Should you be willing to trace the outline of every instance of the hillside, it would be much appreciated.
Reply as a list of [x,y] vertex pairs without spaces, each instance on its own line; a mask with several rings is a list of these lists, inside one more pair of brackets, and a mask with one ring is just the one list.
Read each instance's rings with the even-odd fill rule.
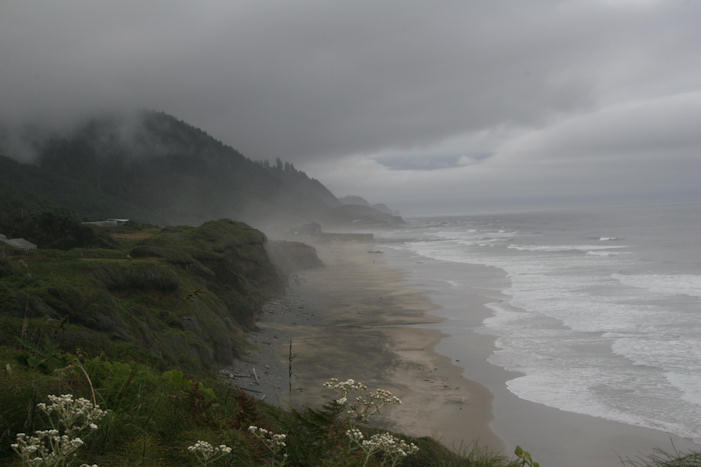
[[284,281],[268,258],[263,234],[243,224],[222,220],[208,222],[199,227],[126,227],[112,231],[114,248],[75,248],[65,251],[40,249],[28,255],[12,256],[2,261],[3,271],[0,275],[0,318],[3,322],[0,345],[12,345],[16,335],[24,334],[39,342],[61,322],[56,344],[67,349],[100,349],[111,357],[127,356],[162,367],[176,366],[187,370],[199,370],[229,363],[242,350],[244,330],[250,329],[263,301],[272,294],[281,292]]
[[124,212],[127,216],[146,220],[150,214],[144,209],[95,188],[91,183],[57,173],[52,172],[32,164],[23,164],[0,154],[0,226],[25,213],[64,210],[75,212],[86,218],[106,218],[108,213]]
[[[35,164],[21,164],[0,156],[0,194],[4,194],[1,208],[7,213],[23,208],[29,210],[54,206],[67,209],[85,218],[130,218],[160,224],[183,224],[194,225],[213,218],[232,218],[261,226],[272,224],[289,225],[309,221],[350,223],[356,219],[337,209],[342,205],[324,185],[288,163],[254,162],[200,130],[164,113],[144,111],[130,117],[113,115],[94,118],[70,131],[62,133],[46,133],[34,132],[27,142],[36,152]],[[371,219],[381,219],[381,224],[392,223],[391,218],[371,208]]]

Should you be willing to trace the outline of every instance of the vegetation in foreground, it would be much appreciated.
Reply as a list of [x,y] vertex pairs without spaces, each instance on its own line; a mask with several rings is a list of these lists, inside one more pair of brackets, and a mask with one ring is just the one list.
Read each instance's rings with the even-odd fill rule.
[[653,454],[645,458],[631,459],[626,459],[622,461],[624,466],[635,467],[701,467],[701,453],[684,453],[674,449],[672,453],[662,450],[658,450]]
[[[142,363],[114,361],[102,355],[90,358],[57,350],[48,341],[42,346],[0,346],[0,383],[4,389],[0,394],[0,460],[11,465],[22,465],[21,459],[12,448],[18,432],[30,437],[36,431],[48,430],[60,424],[50,422],[45,403],[50,395],[64,394],[51,400],[67,398],[69,394],[81,397],[84,405],[93,398],[103,413],[83,424],[71,441],[88,425],[95,425],[80,436],[79,445],[69,444],[70,450],[65,463],[42,465],[203,465],[201,452],[214,454],[206,465],[288,465],[321,466],[385,465],[504,466],[528,465],[489,453],[476,451],[463,455],[455,454],[429,438],[410,438],[369,428],[363,424],[348,424],[347,405],[334,400],[318,410],[288,411],[273,407],[251,397],[229,384],[214,377],[191,377],[178,370],[159,371]],[[378,448],[369,455],[362,447],[362,439],[375,440],[377,445],[386,441],[390,437],[399,445],[416,447],[412,454],[393,459],[388,452]],[[283,449],[272,448],[267,439],[274,440],[273,434],[284,435]],[[353,438],[347,433],[351,426],[357,433]]]

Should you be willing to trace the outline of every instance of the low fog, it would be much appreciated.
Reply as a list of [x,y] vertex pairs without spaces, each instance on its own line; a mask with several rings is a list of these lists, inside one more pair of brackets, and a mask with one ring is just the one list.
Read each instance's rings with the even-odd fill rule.
[[43,128],[66,129],[87,116],[112,111],[128,112],[144,108],[164,111],[201,128],[255,160],[282,158],[321,180],[337,195],[358,194],[375,202],[385,202],[407,214],[453,213],[588,203],[701,199],[701,138],[696,127],[701,119],[701,3],[688,1],[623,0],[504,2],[487,1],[407,2],[275,2],[120,2],[7,0],[0,4],[0,113],[8,155],[29,161],[31,154],[12,135],[29,124]]

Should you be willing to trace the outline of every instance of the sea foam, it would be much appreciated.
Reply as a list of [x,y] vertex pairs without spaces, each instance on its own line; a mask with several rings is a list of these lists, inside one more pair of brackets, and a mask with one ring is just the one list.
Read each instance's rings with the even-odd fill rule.
[[524,245],[510,244],[507,248],[521,251],[536,252],[551,252],[555,253],[566,252],[585,252],[607,250],[612,250],[626,248],[626,245],[546,245]]
[[495,350],[488,361],[524,375],[507,382],[509,390],[521,398],[561,409],[666,431],[701,441],[701,365],[701,349],[693,343],[701,341],[701,323],[697,314],[665,302],[664,297],[676,296],[701,297],[701,274],[645,274],[623,273],[637,268],[638,256],[632,246],[614,243],[619,237],[593,237],[607,243],[564,242],[561,234],[554,238],[559,242],[547,243],[548,231],[533,234],[514,228],[484,229],[446,224],[404,244],[406,248],[418,255],[440,261],[481,264],[505,270],[510,286],[502,292],[508,297],[505,301],[488,305],[495,313],[485,320],[481,331],[495,336]]
[[625,285],[638,288],[645,289],[656,294],[667,295],[686,295],[696,297],[701,297],[701,275],[689,274],[626,274],[614,273],[612,277]]

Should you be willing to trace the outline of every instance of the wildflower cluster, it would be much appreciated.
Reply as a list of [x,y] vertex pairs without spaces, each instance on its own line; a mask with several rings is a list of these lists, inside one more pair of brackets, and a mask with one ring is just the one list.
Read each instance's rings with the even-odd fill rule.
[[86,399],[82,398],[74,399],[72,394],[65,394],[60,396],[48,395],[49,403],[37,403],[37,408],[46,414],[53,428],[46,430],[37,430],[30,436],[24,433],[17,433],[16,438],[16,443],[11,444],[12,449],[20,456],[24,465],[37,466],[54,466],[65,465],[69,458],[75,456],[76,452],[85,442],[77,435],[86,429],[93,430],[99,428],[95,422],[99,420],[107,413]]
[[[350,429],[346,431],[346,435],[353,444],[359,447],[365,454],[365,459],[363,465],[366,465],[370,457],[377,453],[383,454],[383,458],[387,460],[389,465],[394,467],[403,459],[418,452],[419,448],[413,443],[409,443],[388,433],[381,433],[372,435],[369,439],[365,439],[361,431],[357,429]],[[382,462],[383,466],[386,463]]]
[[377,388],[374,392],[369,394],[368,399],[377,407],[382,407],[388,405],[401,405],[401,400],[389,391]]
[[344,396],[348,396],[349,393],[367,390],[367,386],[361,382],[357,382],[353,379],[348,379],[344,381],[340,381],[335,377],[323,383],[323,387],[333,390],[337,391],[342,392]]
[[198,440],[195,444],[188,447],[187,450],[191,453],[196,456],[201,465],[206,466],[227,455],[232,452],[232,448],[222,444],[218,446],[214,446],[207,442],[206,441]]
[[346,435],[351,441],[351,442],[360,444],[363,441],[364,437],[363,433],[358,429],[356,428],[352,428],[348,430],[346,430]]
[[344,381],[340,381],[336,378],[332,378],[324,383],[323,387],[330,390],[336,391],[340,397],[334,400],[336,403],[344,407],[346,414],[353,420],[360,422],[365,422],[372,416],[380,413],[382,408],[388,405],[397,405],[401,404],[401,400],[389,391],[384,389],[377,389],[373,392],[366,394],[367,386],[364,384],[351,379]]
[[82,431],[88,428],[92,430],[98,429],[96,422],[106,415],[106,411],[102,410],[99,406],[83,398],[74,399],[73,394],[64,394],[59,396],[53,395],[48,395],[49,404],[43,403],[38,403],[36,407],[46,414],[50,419],[51,423],[54,428],[63,428],[67,434],[74,434]]
[[[273,465],[284,465],[287,458],[287,454],[283,452],[286,448],[286,442],[287,434],[277,434],[264,428],[252,425],[248,427],[248,431],[265,445],[268,450],[273,454]],[[282,461],[278,464],[275,463],[275,459],[281,452],[282,454]]]
[[59,465],[66,459],[70,457],[85,443],[78,437],[72,438],[65,434],[60,435],[58,430],[54,429],[48,430],[36,430],[32,436],[28,436],[24,433],[18,433],[16,436],[16,443],[11,444],[12,449],[19,454],[22,460],[23,464],[33,466],[52,466]]

